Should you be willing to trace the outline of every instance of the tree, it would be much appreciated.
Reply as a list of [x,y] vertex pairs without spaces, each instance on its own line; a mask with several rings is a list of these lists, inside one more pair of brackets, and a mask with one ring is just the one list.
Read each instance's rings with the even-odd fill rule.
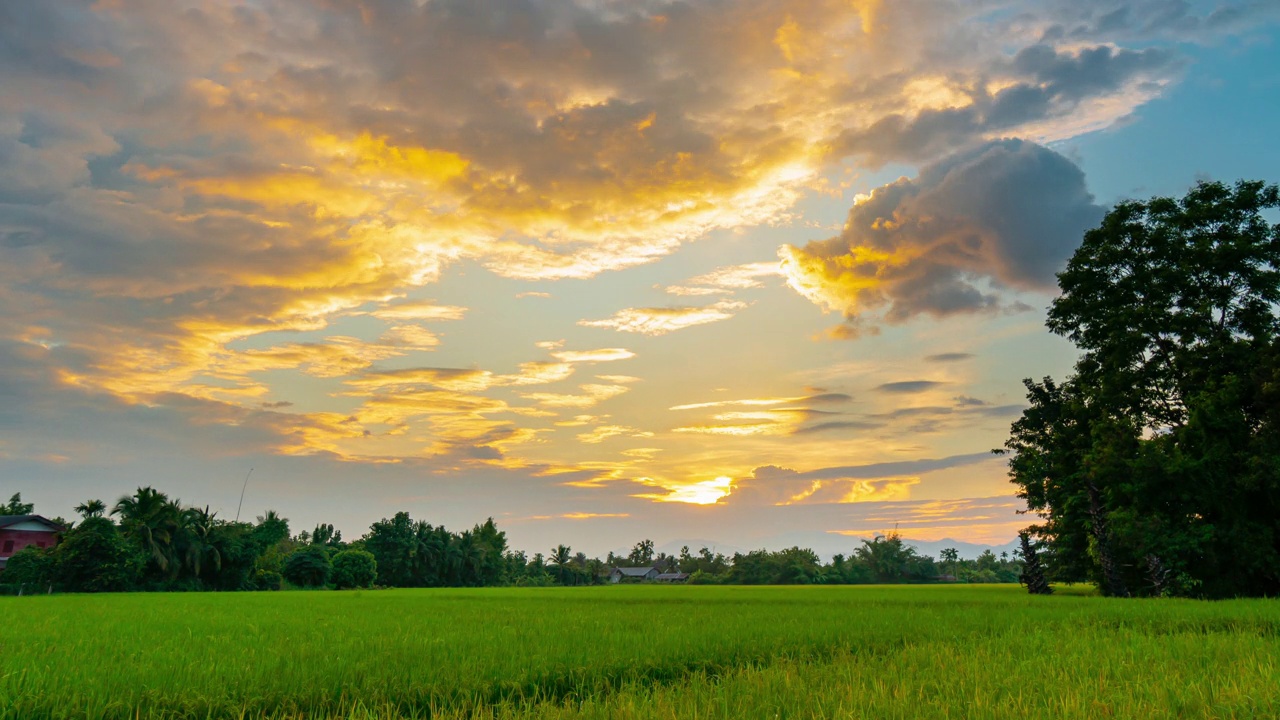
[[290,534],[288,520],[279,516],[274,510],[268,510],[264,515],[256,517],[255,537],[264,548],[270,547],[289,538]]
[[1108,595],[1274,595],[1280,591],[1280,386],[1280,225],[1268,225],[1262,213],[1280,208],[1280,192],[1275,185],[1241,181],[1233,187],[1204,181],[1180,199],[1164,198],[1120,203],[1091,231],[1058,279],[1062,292],[1049,310],[1048,329],[1073,341],[1083,351],[1072,376],[1061,383],[1026,381],[1030,406],[1014,424],[1006,448],[1011,454],[1010,475],[1029,507],[1045,520],[1029,530],[1045,539],[1050,570],[1059,580],[1092,579]]
[[190,570],[193,577],[198,578],[205,576],[214,577],[222,570],[222,556],[219,548],[215,541],[215,532],[217,527],[216,514],[210,512],[208,506],[202,509],[190,508],[183,511],[182,537],[183,545],[182,558],[185,566]]
[[312,544],[323,545],[331,547],[342,547],[342,542],[341,531],[337,531],[332,524],[322,524],[317,525],[309,537]]
[[0,515],[28,515],[33,513],[35,505],[22,502],[20,493],[16,493],[11,496],[7,504],[0,505]]
[[326,549],[319,546],[306,546],[295,551],[290,555],[285,563],[283,577],[294,585],[302,587],[322,587],[328,583],[332,570],[332,564]]
[[377,577],[377,563],[373,554],[362,550],[346,550],[337,553],[332,560],[332,571],[331,580],[338,589],[354,588],[366,588],[372,586]]
[[863,544],[854,552],[857,560],[869,568],[877,582],[886,583],[898,583],[912,579],[913,571],[918,565],[914,562],[918,557],[914,548],[905,544],[897,533],[893,532],[886,536],[878,536],[869,541],[863,540]]
[[181,511],[176,502],[170,502],[168,496],[150,487],[139,487],[133,495],[120,498],[111,512],[121,518],[120,530],[129,538],[150,558],[149,562],[161,574],[171,578],[176,576],[180,561],[175,555],[174,537],[181,525],[180,518]]
[[959,560],[958,550],[954,548],[945,548],[940,553],[940,558],[952,576],[956,575],[957,564]]
[[1048,582],[1039,560],[1035,544],[1031,540],[1029,534],[1026,530],[1019,532],[1020,547],[1024,565],[1023,571],[1019,579],[1020,583],[1027,587],[1029,594],[1052,594],[1052,589]]
[[72,592],[108,592],[133,589],[141,579],[147,557],[142,550],[121,535],[116,525],[108,518],[92,515],[67,534],[52,551],[54,583],[60,590]]
[[644,539],[636,544],[631,551],[628,560],[632,566],[648,566],[653,563],[655,550],[653,541],[649,539]]
[[572,557],[572,552],[569,546],[561,544],[556,546],[552,551],[551,558],[551,562],[557,567],[557,580],[562,585],[566,584],[565,580],[566,574],[569,570],[568,565]]
[[87,520],[96,517],[100,517],[106,512],[106,504],[101,500],[97,499],[93,499],[84,502],[76,506],[74,510],[81,515],[83,519]]

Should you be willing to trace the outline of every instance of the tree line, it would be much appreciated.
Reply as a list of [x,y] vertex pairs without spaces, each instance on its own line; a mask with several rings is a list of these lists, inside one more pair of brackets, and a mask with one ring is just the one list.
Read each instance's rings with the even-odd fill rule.
[[[919,553],[896,534],[866,540],[849,555],[837,555],[826,564],[812,550],[797,547],[725,555],[704,547],[695,554],[686,546],[677,555],[655,552],[653,540],[638,541],[627,555],[610,553],[602,560],[559,544],[547,554],[512,550],[492,518],[458,533],[401,512],[373,523],[363,536],[349,542],[329,523],[293,534],[287,519],[270,510],[252,522],[227,521],[205,507],[188,506],[151,487],[143,487],[110,506],[96,498],[77,505],[78,521],[53,518],[64,528],[57,543],[48,548],[27,547],[11,556],[0,578],[0,589],[9,593],[147,591],[239,591],[296,588],[575,586],[607,583],[612,567],[654,567],[660,572],[683,572],[693,584],[824,584],[962,582],[1017,582],[1023,569],[1020,555],[987,551],[975,560],[962,560],[954,549],[943,550],[940,560]],[[30,514],[35,510],[17,495],[0,508],[0,515]]]
[[1091,581],[1109,596],[1182,596],[1211,598],[1280,595],[1280,226],[1266,220],[1280,208],[1280,189],[1260,182],[1242,181],[1232,186],[1202,181],[1180,199],[1160,197],[1117,204],[1091,232],[1058,277],[1061,293],[1048,311],[1048,329],[1072,341],[1081,352],[1073,374],[1063,380],[1025,381],[1029,406],[1016,422],[1004,449],[1010,456],[1010,477],[1030,509],[1043,519],[1025,530],[1023,544],[1032,591],[1050,592],[1048,581]]

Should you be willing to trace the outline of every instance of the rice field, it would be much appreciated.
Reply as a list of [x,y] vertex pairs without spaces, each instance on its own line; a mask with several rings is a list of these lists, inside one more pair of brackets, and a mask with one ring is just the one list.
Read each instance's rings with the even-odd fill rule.
[[701,718],[1280,718],[1280,602],[1265,599],[1221,602],[1113,600],[1090,596],[1083,587],[1040,598],[1007,586],[676,587],[632,586],[567,589],[507,589],[0,597],[0,720],[59,718]]

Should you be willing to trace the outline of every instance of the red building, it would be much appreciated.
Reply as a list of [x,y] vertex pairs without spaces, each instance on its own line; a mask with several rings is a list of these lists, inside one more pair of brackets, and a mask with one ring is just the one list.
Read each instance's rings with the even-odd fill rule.
[[60,525],[39,515],[9,515],[0,517],[0,569],[2,571],[10,556],[28,546],[49,547],[55,544],[58,533],[65,529]]

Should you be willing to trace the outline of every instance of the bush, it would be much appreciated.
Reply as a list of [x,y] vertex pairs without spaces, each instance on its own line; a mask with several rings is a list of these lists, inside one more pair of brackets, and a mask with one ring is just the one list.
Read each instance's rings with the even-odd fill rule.
[[283,578],[281,574],[277,572],[269,570],[259,570],[254,573],[252,581],[252,589],[262,591],[278,591],[282,589],[283,585]]
[[337,588],[367,588],[372,586],[377,576],[377,563],[373,554],[362,550],[346,550],[335,555],[332,562],[332,581]]
[[32,546],[27,546],[10,557],[7,562],[3,576],[4,582],[13,587],[14,594],[28,594],[45,592],[53,581],[53,559],[49,551]]
[[332,570],[332,564],[325,548],[318,546],[309,546],[298,550],[291,554],[285,562],[283,575],[285,579],[296,586],[305,587],[317,587],[324,586],[328,583]]
[[62,542],[53,550],[56,584],[63,590],[73,592],[109,592],[135,589],[142,576],[145,559],[120,533],[112,520],[92,516],[67,534]]

